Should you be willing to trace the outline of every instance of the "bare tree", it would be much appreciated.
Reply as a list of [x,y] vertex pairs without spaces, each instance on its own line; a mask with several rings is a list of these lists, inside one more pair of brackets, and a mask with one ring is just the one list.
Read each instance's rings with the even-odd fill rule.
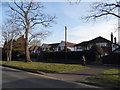
[[44,30],[46,31],[41,31],[33,32],[29,32],[29,41],[30,43],[33,39],[37,39],[41,40],[46,38],[50,33],[51,32]]
[[120,18],[120,15],[118,14],[118,10],[120,7],[120,1],[118,0],[111,1],[107,0],[105,1],[101,1],[92,3],[91,9],[89,14],[91,15],[86,16],[84,19],[88,20],[87,21],[91,19],[94,19],[95,20],[101,17],[107,16],[111,16],[110,15],[115,17]]
[[25,31],[25,48],[26,60],[27,62],[31,62],[29,52],[29,46],[28,48],[29,42],[29,33],[31,29],[32,29],[37,25],[41,25],[46,27],[50,26],[50,23],[54,21],[55,17],[56,16],[50,17],[52,16],[46,15],[43,11],[43,6],[41,2],[32,2],[32,0],[29,2],[23,2],[22,0],[19,2],[14,1],[14,3],[10,4],[10,3],[8,4],[11,10],[16,12],[17,13],[17,17],[16,20],[17,20],[16,24],[20,26],[18,27],[22,27]]
[[5,44],[4,48],[8,49],[6,51],[7,58],[7,61],[11,61],[12,57],[12,53],[13,41],[15,39],[20,35],[21,35],[20,29],[16,27],[19,27],[15,25],[15,21],[16,23],[15,18],[15,13],[11,14],[11,16],[13,18],[9,18],[9,20],[7,20],[7,22],[3,25],[2,26],[2,35],[5,41],[5,42],[4,46]]
[[41,41],[38,39],[34,39],[30,42],[30,46],[34,45],[39,46],[41,45]]
[[13,41],[17,36],[19,36],[20,33],[18,31],[15,30],[11,31],[3,31],[2,37],[3,36],[5,40],[5,44],[3,45],[5,45],[4,48],[8,49],[6,51],[7,57],[7,61],[11,61],[12,57],[12,53]]

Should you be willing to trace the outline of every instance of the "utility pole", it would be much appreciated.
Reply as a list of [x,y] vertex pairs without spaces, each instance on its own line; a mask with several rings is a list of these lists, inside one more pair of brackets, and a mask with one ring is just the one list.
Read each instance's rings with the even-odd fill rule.
[[67,52],[67,27],[65,25],[65,52]]
[[[120,46],[120,18],[118,18],[118,43]],[[120,7],[118,7],[118,14],[120,17]]]
[[65,25],[65,60],[67,60],[67,27]]

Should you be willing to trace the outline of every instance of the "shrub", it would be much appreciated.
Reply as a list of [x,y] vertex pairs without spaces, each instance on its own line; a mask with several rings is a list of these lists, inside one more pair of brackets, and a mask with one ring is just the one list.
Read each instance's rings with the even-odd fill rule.
[[[67,47],[67,51],[70,52],[72,50],[68,48]],[[64,51],[65,51],[65,49],[61,50]]]
[[90,50],[91,54],[91,58],[94,63],[99,63],[101,58],[101,56],[103,53],[103,52],[102,48],[98,45],[93,45]]
[[47,50],[44,52],[54,52],[51,50]]

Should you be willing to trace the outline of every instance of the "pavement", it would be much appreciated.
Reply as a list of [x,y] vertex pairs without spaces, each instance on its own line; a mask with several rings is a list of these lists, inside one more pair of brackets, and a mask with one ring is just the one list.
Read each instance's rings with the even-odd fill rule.
[[106,70],[112,69],[116,69],[120,68],[115,66],[101,65],[88,65],[89,68],[87,69],[79,70],[75,71],[71,71],[59,73],[45,73],[45,75],[56,78],[60,80],[68,81],[72,82],[81,83],[85,84],[98,86],[108,88],[115,88],[113,87],[108,84],[101,83],[89,81],[88,82],[87,77],[93,76],[97,75]]
[[53,78],[54,79],[66,81],[70,82],[83,84],[95,86],[106,88],[115,88],[109,85],[110,84],[105,84],[101,83],[88,81],[86,78],[90,76],[94,76],[99,74],[104,71],[110,69],[116,69],[120,68],[116,66],[100,65],[87,65],[89,68],[81,70],[71,71],[64,72],[60,73],[51,73],[37,72],[31,72],[34,73],[41,74],[48,77],[49,78]]

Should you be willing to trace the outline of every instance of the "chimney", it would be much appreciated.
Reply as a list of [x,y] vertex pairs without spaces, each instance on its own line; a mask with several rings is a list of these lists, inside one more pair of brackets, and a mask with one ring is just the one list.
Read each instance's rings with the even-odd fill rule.
[[113,44],[113,33],[111,31],[111,41]]
[[114,37],[114,41],[115,45],[117,42],[116,41],[116,37]]

